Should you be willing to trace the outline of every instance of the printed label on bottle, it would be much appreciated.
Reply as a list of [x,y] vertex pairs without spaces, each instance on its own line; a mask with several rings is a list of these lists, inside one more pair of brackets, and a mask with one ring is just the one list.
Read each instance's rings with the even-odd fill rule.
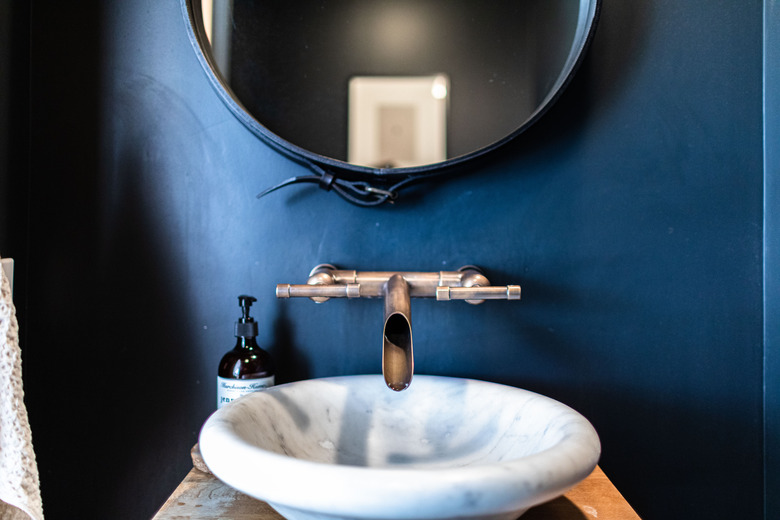
[[274,385],[275,376],[270,376],[265,378],[251,379],[234,379],[219,377],[218,375],[217,382],[217,407],[220,408],[226,404],[244,395],[261,390],[265,389]]

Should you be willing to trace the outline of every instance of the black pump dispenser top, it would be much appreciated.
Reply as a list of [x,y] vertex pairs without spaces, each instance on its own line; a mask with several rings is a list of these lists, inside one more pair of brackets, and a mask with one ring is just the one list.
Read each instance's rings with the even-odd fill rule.
[[252,303],[257,301],[257,299],[251,296],[245,295],[238,296],[239,305],[242,309],[243,315],[235,324],[235,337],[253,338],[258,335],[258,328],[257,323],[249,314]]

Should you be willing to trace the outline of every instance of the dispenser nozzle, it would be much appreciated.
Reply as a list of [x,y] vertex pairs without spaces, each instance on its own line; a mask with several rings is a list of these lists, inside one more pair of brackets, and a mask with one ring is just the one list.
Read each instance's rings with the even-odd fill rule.
[[240,295],[238,298],[240,307],[242,308],[242,316],[236,323],[236,328],[235,335],[238,337],[253,337],[257,336],[257,325],[253,318],[249,314],[252,304],[258,300],[250,295]]
[[249,312],[251,307],[253,303],[257,301],[257,299],[251,296],[247,295],[241,295],[238,297],[239,305],[242,309],[243,313],[242,319],[246,320],[250,319]]

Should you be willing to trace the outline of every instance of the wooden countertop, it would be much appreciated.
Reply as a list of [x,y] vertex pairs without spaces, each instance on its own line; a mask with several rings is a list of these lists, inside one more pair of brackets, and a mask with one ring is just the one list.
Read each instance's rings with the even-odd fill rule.
[[[218,518],[228,520],[284,520],[281,516],[264,502],[257,500],[231,488],[209,473],[197,469],[197,467],[205,468],[199,459],[196,446],[193,450],[193,460],[196,466],[189,473],[157,513],[152,520],[202,520]],[[587,520],[591,519],[608,520],[631,520],[640,518],[598,466],[593,473],[563,496],[529,510],[523,515],[521,520]]]

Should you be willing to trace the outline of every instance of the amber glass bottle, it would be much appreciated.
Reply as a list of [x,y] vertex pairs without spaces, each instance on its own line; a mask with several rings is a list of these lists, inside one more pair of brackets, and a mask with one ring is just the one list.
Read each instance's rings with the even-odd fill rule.
[[275,381],[275,369],[272,357],[268,352],[259,347],[256,341],[258,330],[257,323],[249,314],[250,308],[253,302],[258,301],[253,296],[242,295],[238,297],[243,316],[235,323],[235,335],[237,339],[235,347],[224,355],[221,360],[218,368],[217,395],[217,407],[219,408],[243,395],[273,386]]

